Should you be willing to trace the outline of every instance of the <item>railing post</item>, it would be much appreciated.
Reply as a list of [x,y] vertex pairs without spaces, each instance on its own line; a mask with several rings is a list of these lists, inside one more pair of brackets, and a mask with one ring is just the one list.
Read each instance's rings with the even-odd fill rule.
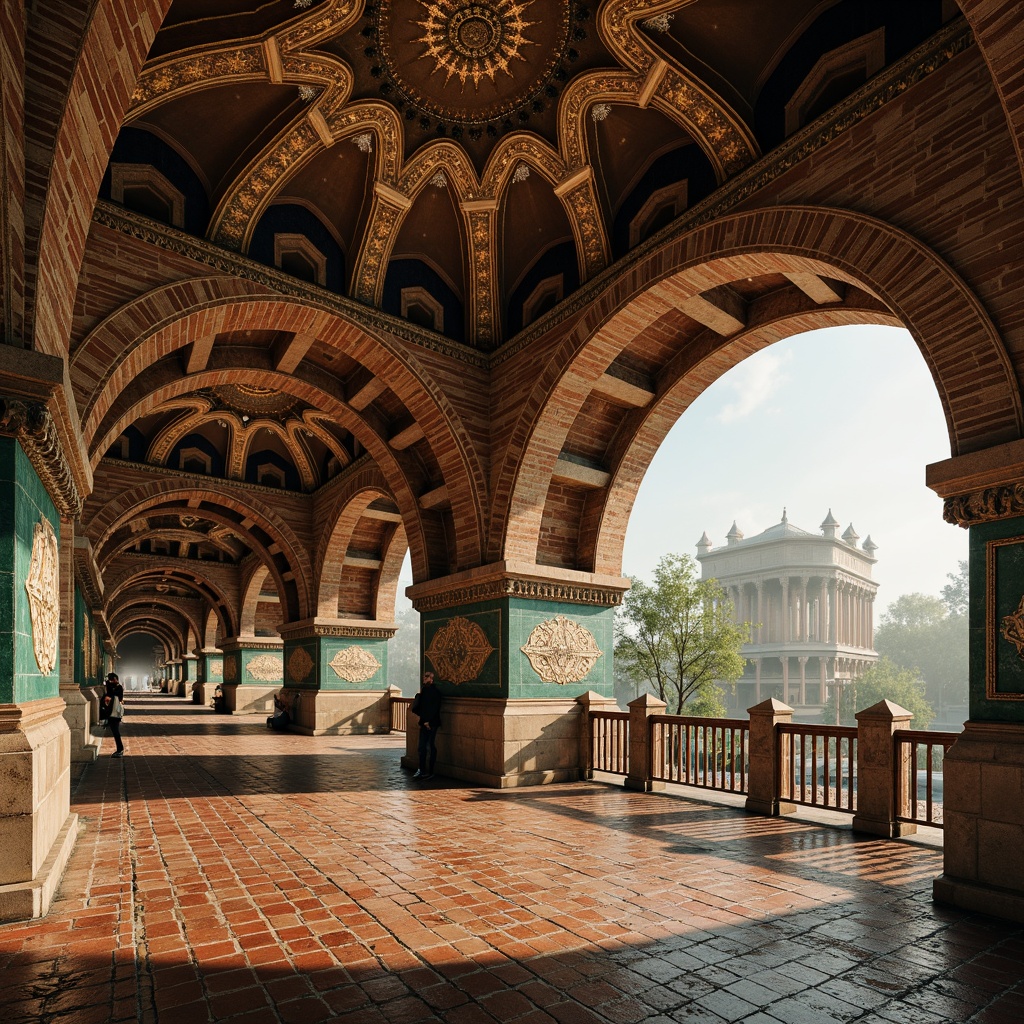
[[747,710],[750,719],[749,740],[749,766],[745,807],[750,812],[766,816],[776,816],[796,810],[796,804],[782,801],[780,785],[783,773],[788,770],[788,753],[781,742],[777,725],[792,723],[793,709],[775,698],[770,698]]
[[667,706],[665,702],[647,692],[628,704],[629,716],[629,771],[624,781],[625,788],[646,792],[664,789],[664,783],[654,781],[651,777],[651,755],[648,719],[654,715],[663,714]]
[[[913,716],[911,712],[887,700],[883,700],[855,715],[858,724],[857,757],[857,811],[852,821],[853,830],[891,838],[916,833],[917,825],[896,821],[896,773],[905,769],[909,753],[903,752],[898,763],[893,736],[897,730],[908,729]],[[916,765],[911,774],[912,785],[916,786]]]
[[390,733],[394,730],[394,699],[402,697],[402,691],[400,687],[393,684],[386,689],[385,697],[386,731]]
[[614,698],[605,697],[592,690],[588,690],[575,699],[580,706],[579,718],[578,743],[579,769],[581,779],[592,779],[593,775],[591,747],[592,743],[593,729],[590,715],[591,711],[619,711],[618,706]]

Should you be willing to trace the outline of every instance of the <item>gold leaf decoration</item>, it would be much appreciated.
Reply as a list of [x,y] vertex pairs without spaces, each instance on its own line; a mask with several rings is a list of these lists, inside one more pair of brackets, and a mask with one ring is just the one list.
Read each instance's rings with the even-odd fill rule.
[[339,678],[352,683],[365,681],[371,678],[381,667],[381,662],[371,653],[358,645],[354,645],[337,652],[329,664]]
[[44,517],[35,525],[29,571],[25,586],[28,594],[35,659],[42,674],[49,675],[57,664],[58,634],[60,612],[58,572],[59,556],[57,539],[49,520]]
[[236,657],[230,657],[224,660],[223,673],[223,678],[225,682],[232,683],[236,682],[238,677],[238,663]]
[[309,676],[314,666],[314,661],[304,647],[296,647],[288,658],[288,670],[290,678],[297,682],[304,682]]
[[474,681],[478,677],[494,648],[479,625],[463,617],[458,616],[451,619],[435,633],[425,653],[441,679],[457,684]]
[[566,684],[579,682],[589,673],[603,653],[600,649],[593,634],[582,625],[560,614],[537,625],[531,633],[526,644],[520,648],[529,660],[532,667],[544,683]]

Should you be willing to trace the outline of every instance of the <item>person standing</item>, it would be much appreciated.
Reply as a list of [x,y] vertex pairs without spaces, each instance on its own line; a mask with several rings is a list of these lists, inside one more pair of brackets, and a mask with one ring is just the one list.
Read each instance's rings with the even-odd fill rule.
[[443,699],[435,684],[434,673],[429,670],[424,672],[421,689],[414,699],[410,710],[419,717],[419,741],[418,746],[419,768],[412,777],[426,780],[433,777],[437,755],[436,736],[441,724],[440,710]]
[[101,701],[100,716],[104,718],[114,738],[116,747],[112,757],[123,757],[124,747],[120,732],[120,727],[124,712],[123,699],[123,688],[116,673],[109,673],[105,685],[105,693]]

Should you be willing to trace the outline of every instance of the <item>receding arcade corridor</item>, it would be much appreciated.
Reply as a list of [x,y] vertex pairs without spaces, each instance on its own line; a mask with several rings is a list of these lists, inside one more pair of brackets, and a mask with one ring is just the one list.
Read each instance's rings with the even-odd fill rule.
[[700,801],[634,793],[596,783],[497,792],[436,780],[418,785],[398,766],[405,737],[310,737],[269,733],[257,717],[223,717],[170,696],[131,696],[124,732],[129,756],[111,759],[109,738],[97,763],[75,767],[72,799],[82,832],[51,911],[43,921],[0,926],[1,1016],[6,1022],[239,1022],[522,1022],[672,1021],[825,1024],[829,1021],[1015,1024],[1024,1018],[1024,928],[933,905],[930,884],[943,867],[940,848],[854,837],[851,832],[802,821],[761,818]]

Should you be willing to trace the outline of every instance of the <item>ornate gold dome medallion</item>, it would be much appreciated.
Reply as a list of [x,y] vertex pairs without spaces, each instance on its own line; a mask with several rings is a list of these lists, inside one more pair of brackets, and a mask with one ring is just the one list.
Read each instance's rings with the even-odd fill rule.
[[470,80],[476,89],[485,76],[493,82],[498,71],[512,76],[511,63],[516,60],[525,62],[524,48],[538,44],[525,33],[537,23],[525,21],[524,12],[535,2],[516,3],[512,0],[492,0],[490,4],[478,3],[465,4],[465,0],[418,0],[428,17],[418,23],[424,30],[424,35],[417,41],[424,44],[426,56],[435,62],[435,72],[444,72],[446,83],[455,75],[464,86]]
[[571,66],[580,57],[575,45],[587,36],[580,24],[589,17],[588,8],[562,0],[380,0],[365,9],[370,22],[364,34],[375,43],[365,51],[378,61],[369,71],[380,80],[379,90],[420,130],[476,138],[522,127],[552,104],[571,75]]

